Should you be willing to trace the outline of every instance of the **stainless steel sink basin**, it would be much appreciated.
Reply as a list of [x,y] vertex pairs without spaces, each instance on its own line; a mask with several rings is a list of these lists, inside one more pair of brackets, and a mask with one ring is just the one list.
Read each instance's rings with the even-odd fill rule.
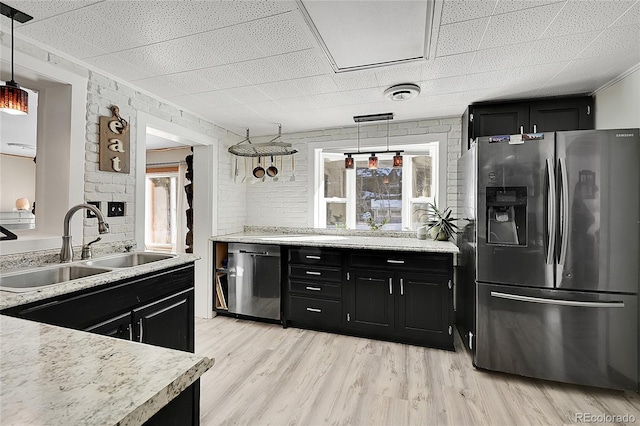
[[177,256],[172,254],[148,252],[135,252],[131,253],[124,253],[107,257],[83,262],[85,265],[94,267],[117,268],[126,268],[145,264],[153,262],[172,258]]
[[47,287],[76,279],[82,278],[110,271],[109,269],[82,265],[55,265],[51,266],[41,267],[22,271],[17,271],[0,274],[0,290],[11,292],[26,292],[38,290]]

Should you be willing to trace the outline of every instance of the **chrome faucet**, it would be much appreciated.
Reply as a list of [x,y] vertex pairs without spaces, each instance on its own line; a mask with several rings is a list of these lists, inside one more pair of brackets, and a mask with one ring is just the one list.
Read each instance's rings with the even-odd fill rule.
[[72,244],[72,238],[70,234],[70,222],[72,217],[75,212],[83,208],[92,211],[97,216],[98,220],[99,233],[102,234],[109,233],[109,225],[105,222],[101,211],[95,206],[88,204],[79,204],[69,209],[64,218],[64,234],[62,238],[62,246],[60,254],[60,262],[71,262],[74,256]]

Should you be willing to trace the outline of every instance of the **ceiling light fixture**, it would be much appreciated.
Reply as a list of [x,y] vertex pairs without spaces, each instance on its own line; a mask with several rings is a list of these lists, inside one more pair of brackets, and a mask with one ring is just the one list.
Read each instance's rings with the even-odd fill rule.
[[34,18],[1,2],[0,4],[0,13],[5,16],[11,18],[11,80],[6,82],[4,86],[0,86],[0,111],[14,115],[24,115],[28,114],[28,93],[19,86],[14,80],[14,21],[16,20],[22,24]]
[[420,94],[420,88],[418,85],[410,83],[405,83],[392,86],[385,90],[384,93],[385,98],[395,101],[402,101],[410,99],[416,97]]
[[[386,120],[387,124],[387,143],[386,150],[378,153],[395,153],[393,160],[393,167],[396,168],[402,167],[402,154],[403,150],[390,150],[389,147],[390,125],[390,120],[394,118],[394,113],[386,113],[382,114],[378,114],[358,116],[352,117],[357,124],[357,152],[344,153],[345,157],[345,169],[354,169],[354,160],[352,155],[361,154],[360,147],[360,123],[362,122],[379,121]],[[375,152],[371,152],[368,163],[368,168],[374,170],[379,168],[379,160]]]

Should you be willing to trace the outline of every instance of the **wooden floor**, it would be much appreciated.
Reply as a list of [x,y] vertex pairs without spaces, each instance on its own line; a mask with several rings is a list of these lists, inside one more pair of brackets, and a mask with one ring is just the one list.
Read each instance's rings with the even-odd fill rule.
[[196,353],[215,358],[215,366],[201,378],[201,422],[202,426],[221,425],[507,425],[540,424],[557,425],[578,423],[576,413],[588,413],[595,415],[634,415],[636,424],[640,424],[640,396],[632,392],[618,392],[523,378],[504,374],[484,372],[473,368],[469,354],[456,342],[457,351],[453,352],[305,330],[222,317],[196,320]]

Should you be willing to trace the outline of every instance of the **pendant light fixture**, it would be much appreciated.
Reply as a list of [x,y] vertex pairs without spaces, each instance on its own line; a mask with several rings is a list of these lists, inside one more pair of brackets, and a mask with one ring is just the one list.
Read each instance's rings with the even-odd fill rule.
[[[403,163],[403,159],[401,154],[404,150],[389,150],[390,123],[388,122],[394,117],[393,113],[386,113],[384,114],[378,114],[362,116],[353,116],[354,120],[357,124],[357,152],[345,153],[345,169],[354,169],[354,159],[351,155],[361,154],[359,145],[360,137],[360,122],[378,121],[387,120],[387,150],[378,153],[395,153],[393,160],[393,168],[401,168]],[[379,159],[377,156],[376,152],[371,152],[368,164],[368,168],[373,170],[379,168]]]
[[0,86],[0,111],[14,115],[24,115],[28,114],[28,93],[17,84],[14,80],[14,21],[16,20],[22,24],[34,18],[1,2],[0,4],[0,13],[5,16],[11,18],[11,80],[6,82],[4,86]]

